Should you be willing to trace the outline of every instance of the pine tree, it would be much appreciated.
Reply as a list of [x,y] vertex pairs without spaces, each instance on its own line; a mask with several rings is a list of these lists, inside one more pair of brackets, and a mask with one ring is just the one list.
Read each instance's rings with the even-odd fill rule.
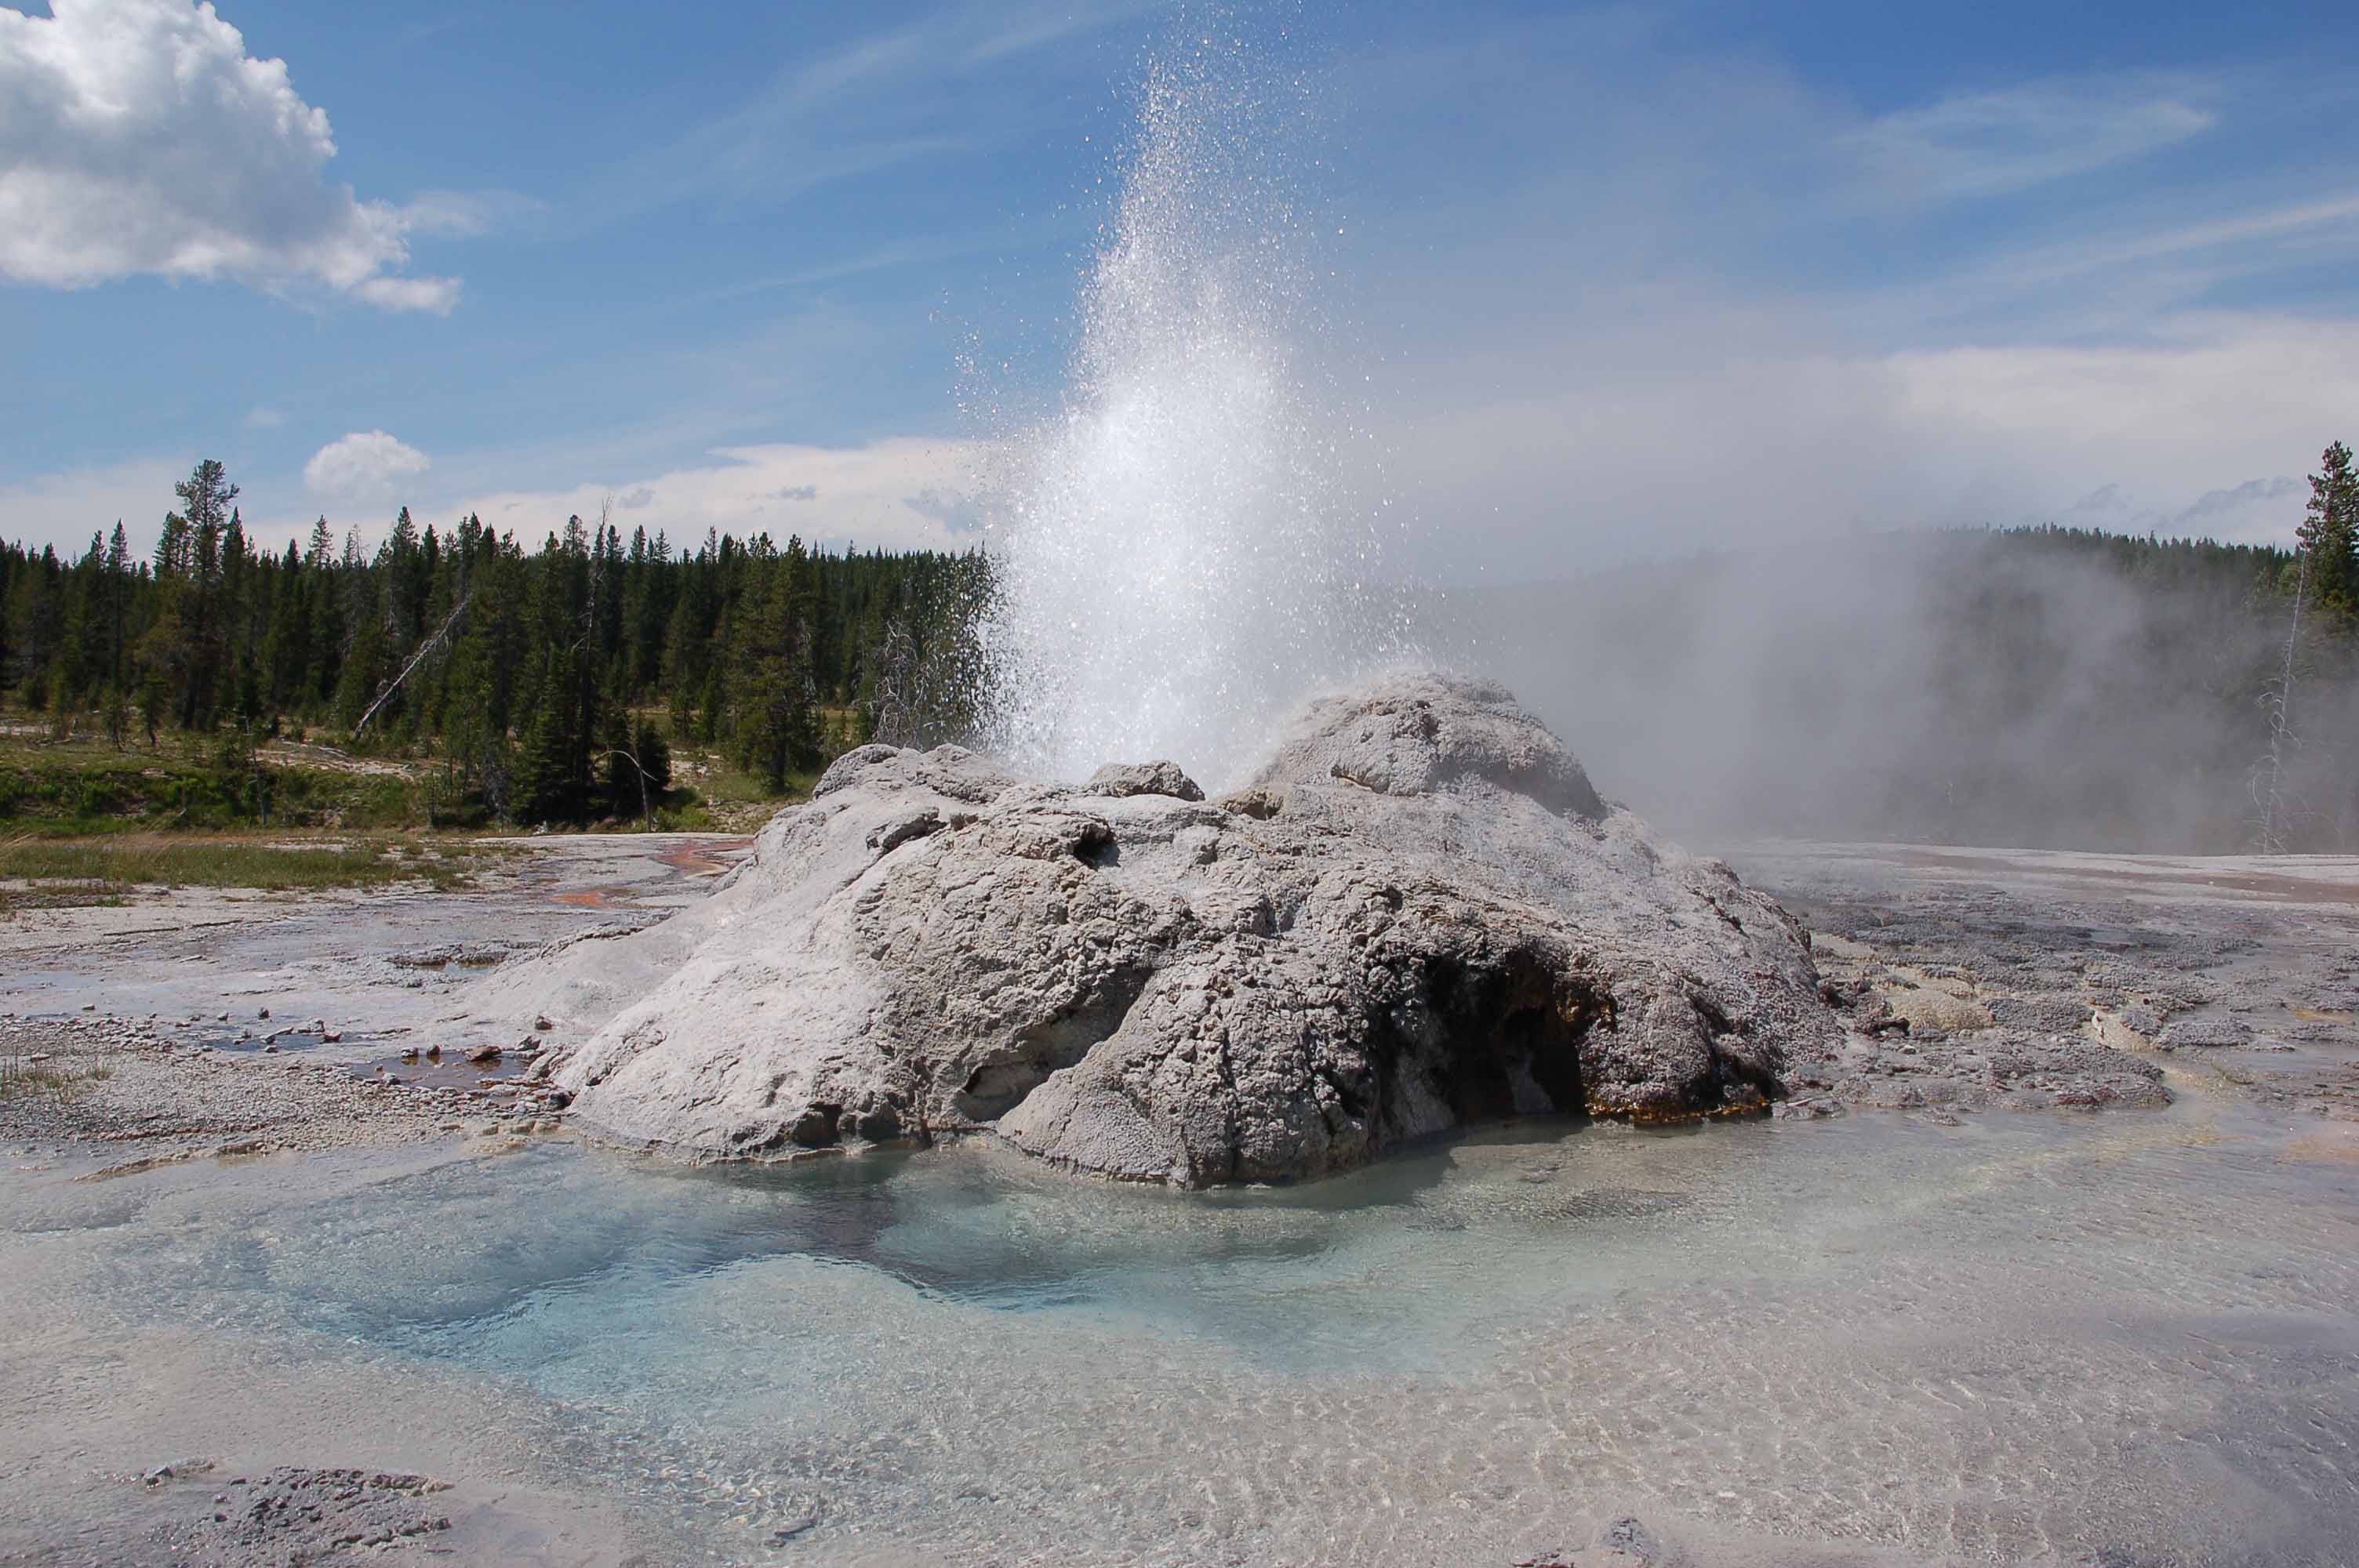
[[278,563],[272,589],[261,657],[265,699],[273,712],[281,715],[296,705],[306,689],[310,646],[310,607],[302,574],[301,557],[291,540]]
[[95,532],[83,556],[75,562],[68,579],[62,611],[60,642],[51,670],[51,697],[60,733],[70,731],[75,715],[83,710],[103,667],[104,628],[103,541]]
[[577,683],[577,658],[570,649],[558,649],[545,655],[538,701],[519,751],[515,770],[513,809],[517,821],[538,823],[576,822],[583,815],[588,757],[584,732],[578,726],[579,714],[568,698]]
[[352,639],[342,659],[333,697],[335,723],[348,730],[356,724],[397,667],[386,628],[386,613],[381,601],[378,575],[354,567],[345,601],[351,612]]
[[812,586],[809,557],[799,539],[791,539],[786,554],[775,554],[766,538],[757,538],[750,555],[756,580],[747,588],[748,611],[739,622],[739,639],[728,660],[734,677],[731,703],[731,730],[739,762],[763,778],[773,793],[784,791],[789,772],[810,765],[819,750],[815,684],[810,660]]
[[106,594],[107,644],[105,717],[110,741],[119,750],[123,744],[127,722],[126,654],[129,600],[132,589],[129,545],[123,523],[119,518],[107,545],[103,571]]
[[2359,473],[2354,473],[2352,452],[2339,441],[2329,446],[2321,456],[2321,471],[2310,476],[2311,496],[2297,535],[2301,549],[2308,555],[2309,591],[2322,612],[2348,616],[2359,609]]

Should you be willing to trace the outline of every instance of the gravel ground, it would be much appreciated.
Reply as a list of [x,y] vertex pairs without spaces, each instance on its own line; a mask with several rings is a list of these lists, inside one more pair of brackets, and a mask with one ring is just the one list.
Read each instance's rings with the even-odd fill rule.
[[2359,862],[2332,858],[2197,860],[1890,846],[1767,845],[1730,854],[1739,871],[1777,895],[1813,930],[1816,959],[1853,1032],[1844,1063],[1821,1091],[1806,1090],[1789,1114],[1851,1105],[1942,1116],[1995,1108],[2076,1110],[2159,1105],[2178,1092],[2226,1093],[2270,1108],[2342,1124],[2359,1120]]
[[[0,1154],[94,1162],[103,1173],[125,1173],[191,1158],[399,1145],[462,1137],[513,1141],[561,1131],[564,1097],[532,1081],[533,1063],[553,1041],[462,1038],[439,1026],[453,998],[489,968],[543,942],[643,925],[695,899],[745,850],[747,841],[701,835],[564,835],[510,842],[517,856],[467,892],[337,890],[311,896],[144,888],[108,906],[35,910],[0,923]],[[495,1060],[469,1059],[492,1045]]]
[[562,1096],[538,1088],[513,1052],[468,1087],[408,1082],[398,1069],[364,1073],[348,1065],[307,1061],[279,1050],[181,1047],[149,1023],[94,1016],[71,1021],[0,1020],[0,1062],[16,1063],[11,1086],[0,1095],[0,1143],[17,1156],[80,1150],[108,1160],[100,1175],[122,1174],[181,1159],[395,1145],[461,1135],[517,1137],[560,1131]]

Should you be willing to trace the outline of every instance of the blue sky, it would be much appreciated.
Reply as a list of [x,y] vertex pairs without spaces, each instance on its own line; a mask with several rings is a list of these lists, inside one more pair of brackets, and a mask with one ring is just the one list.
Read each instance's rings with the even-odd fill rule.
[[296,5],[269,0],[63,0],[0,16],[0,534],[77,543],[122,514],[144,542],[196,456],[227,460],[251,519],[280,536],[321,515],[375,534],[404,501],[437,523],[472,508],[531,537],[611,496],[622,518],[698,538],[708,525],[888,544],[960,543],[984,438],[962,368],[978,358],[1018,401],[1049,396],[1147,56],[1204,31],[1245,34],[1275,75],[1303,78],[1312,114],[1282,132],[1321,233],[1323,358],[1356,388],[1386,460],[1354,504],[1390,499],[1411,522],[1407,568],[1452,577],[1569,570],[1621,557],[1875,525],[2045,519],[2283,538],[2299,515],[2299,481],[2329,438],[2359,437],[2359,133],[2349,15],[2325,6],[1468,5]]

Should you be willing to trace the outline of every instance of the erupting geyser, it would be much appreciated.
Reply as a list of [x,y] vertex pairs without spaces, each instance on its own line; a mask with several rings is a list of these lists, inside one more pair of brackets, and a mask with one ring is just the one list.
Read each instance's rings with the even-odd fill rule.
[[1378,539],[1371,521],[1347,500],[1345,464],[1366,440],[1321,384],[1312,352],[1323,330],[1312,287],[1314,236],[1280,153],[1302,109],[1294,84],[1272,85],[1240,45],[1197,48],[1150,72],[1137,138],[1104,244],[1082,288],[1080,338],[1060,416],[1005,442],[1005,526],[991,544],[1001,591],[987,622],[988,748],[1028,775],[1076,780],[1108,757],[1176,757],[1217,788],[1241,778],[1288,709],[1311,691],[1357,674],[1397,636],[1371,592]]
[[1305,370],[1306,275],[1292,208],[1255,135],[1260,104],[1236,52],[1201,51],[1151,81],[1141,146],[1083,299],[1084,331],[1065,416],[1016,445],[987,635],[986,757],[963,749],[858,748],[762,832],[752,858],[704,904],[633,936],[557,950],[485,985],[479,1017],[555,1020],[565,1048],[543,1058],[581,1130],[699,1159],[766,1159],[982,1130],[1069,1170],[1185,1186],[1321,1175],[1442,1130],[1524,1113],[1674,1118],[1756,1108],[1825,1067],[1838,1035],[1799,926],[1720,865],[1680,853],[1600,795],[1566,748],[1494,685],[1366,666],[1393,654],[1369,581],[1375,536],[1342,502],[1343,440]]

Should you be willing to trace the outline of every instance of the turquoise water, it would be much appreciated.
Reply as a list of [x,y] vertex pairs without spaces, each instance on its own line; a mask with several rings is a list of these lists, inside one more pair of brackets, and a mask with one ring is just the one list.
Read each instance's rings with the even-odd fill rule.
[[1540,1125],[1405,1157],[1353,1177],[1295,1190],[1182,1195],[1068,1180],[980,1142],[754,1174],[680,1172],[559,1141],[506,1158],[364,1155],[171,1171],[91,1185],[16,1177],[5,1190],[12,1254],[73,1260],[55,1276],[125,1320],[269,1346],[279,1363],[343,1362],[489,1390],[504,1439],[551,1480],[620,1502],[684,1561],[940,1561],[1506,1563],[1627,1511],[1700,1543],[1848,1542],[1972,1560],[2333,1563],[2359,1508],[2359,1210],[2352,1165],[2284,1158],[2281,1138],[2183,1110],[2084,1122],[1992,1115],[1950,1129],[1883,1117],[1659,1131]]

